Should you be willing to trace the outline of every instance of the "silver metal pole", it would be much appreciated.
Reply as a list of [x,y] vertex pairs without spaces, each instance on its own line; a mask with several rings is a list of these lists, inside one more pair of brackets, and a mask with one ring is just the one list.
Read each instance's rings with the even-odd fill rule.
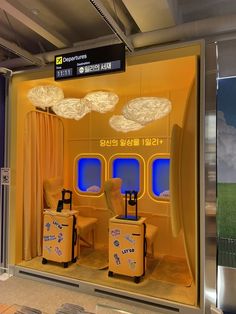
[[[1,193],[0,204],[1,208],[0,227],[0,248],[1,256],[0,273],[9,273],[8,254],[8,241],[9,219],[9,185],[4,185],[1,181]],[[12,72],[5,68],[3,72],[0,67],[0,72],[4,73],[5,81],[5,128],[4,151],[4,167],[9,167],[9,110],[9,85],[11,78]]]

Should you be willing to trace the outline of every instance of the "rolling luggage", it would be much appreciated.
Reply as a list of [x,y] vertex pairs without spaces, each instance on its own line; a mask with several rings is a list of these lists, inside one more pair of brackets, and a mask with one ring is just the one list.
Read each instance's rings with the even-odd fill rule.
[[[146,246],[145,235],[146,229],[145,222],[145,218],[138,217],[137,212],[137,193],[133,191],[127,191],[126,194],[125,215],[116,216],[110,219],[109,224],[109,268],[108,277],[113,277],[114,273],[133,277],[135,282],[139,283],[141,278],[145,273],[145,264]],[[135,206],[135,215],[128,215],[128,205]]]
[[63,203],[69,203],[71,209],[71,203],[72,193],[68,199],[65,199],[65,194],[69,190],[62,190],[62,199],[58,203],[57,211],[53,210],[47,210],[44,212],[43,223],[43,256],[42,263],[46,264],[48,260],[63,263],[65,269],[67,267],[69,262],[76,262],[77,256],[77,220],[78,212],[74,210],[63,209]]

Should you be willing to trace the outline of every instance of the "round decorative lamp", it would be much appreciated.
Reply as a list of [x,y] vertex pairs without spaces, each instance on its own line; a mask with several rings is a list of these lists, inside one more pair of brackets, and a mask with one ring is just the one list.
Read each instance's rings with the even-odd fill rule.
[[141,98],[136,98],[129,101],[124,107],[122,111],[123,114],[126,119],[132,120],[143,125],[145,125],[151,122],[161,118],[165,116],[170,112],[172,107],[171,103],[168,99],[164,98],[152,97],[139,97]]
[[85,99],[73,98],[65,98],[52,107],[52,109],[55,113],[55,114],[64,118],[79,120],[84,117],[87,113],[91,111],[90,105],[89,101]]
[[143,125],[140,124],[134,121],[126,119],[123,115],[115,115],[111,117],[109,121],[110,126],[117,131],[124,132],[124,133],[132,131],[135,131],[143,128]]
[[63,90],[59,87],[51,85],[46,85],[44,86],[37,86],[30,89],[27,95],[28,98],[34,106],[39,107],[43,109],[56,105],[58,102],[64,98],[64,94]]
[[105,113],[112,110],[118,102],[119,101],[119,97],[115,93],[108,91],[95,91],[87,94],[86,95],[84,98],[84,99],[89,100],[90,104],[91,102],[91,110],[96,111],[101,113]]

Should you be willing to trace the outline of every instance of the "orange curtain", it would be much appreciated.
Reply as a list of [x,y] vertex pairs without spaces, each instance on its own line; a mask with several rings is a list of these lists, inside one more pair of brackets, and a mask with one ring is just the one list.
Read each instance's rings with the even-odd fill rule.
[[24,224],[23,228],[24,232],[24,259],[29,260],[36,256],[40,256],[42,252],[42,216],[44,207],[43,194],[43,181],[48,178],[58,176],[63,177],[63,124],[59,118],[46,113],[36,112],[30,112],[27,116],[25,121],[24,148],[24,177],[23,220]]

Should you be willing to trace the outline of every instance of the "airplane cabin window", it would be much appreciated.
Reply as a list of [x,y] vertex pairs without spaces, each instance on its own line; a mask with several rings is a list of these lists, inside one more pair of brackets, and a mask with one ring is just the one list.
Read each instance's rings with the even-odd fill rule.
[[118,177],[122,179],[122,184],[121,193],[125,195],[125,191],[130,190],[134,190],[140,192],[140,163],[138,159],[134,158],[117,158],[113,160],[112,171],[112,177]]
[[84,158],[79,158],[77,161],[77,188],[79,192],[86,193],[92,193],[96,194],[100,193],[102,184],[102,161],[98,158],[90,158],[82,157]]
[[169,199],[169,177],[170,159],[168,158],[157,158],[153,160],[151,168],[152,184],[152,192],[155,197],[165,198]]

